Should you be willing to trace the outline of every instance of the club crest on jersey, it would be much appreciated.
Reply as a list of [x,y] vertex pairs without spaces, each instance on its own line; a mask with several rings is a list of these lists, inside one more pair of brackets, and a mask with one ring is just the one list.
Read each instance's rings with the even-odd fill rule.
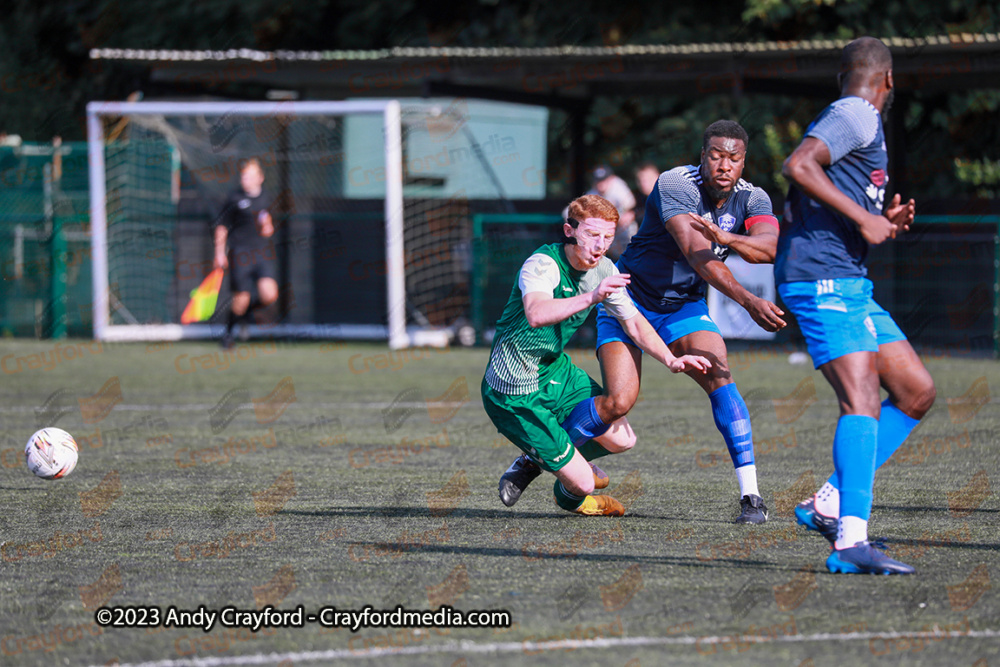
[[240,199],[238,203],[238,207],[241,209],[245,209],[249,207],[250,207],[251,203],[250,199],[246,198],[242,199]]
[[720,228],[725,231],[731,231],[736,224],[736,218],[731,214],[726,213],[719,217],[718,222]]
[[872,183],[879,187],[881,187],[885,184],[886,180],[886,174],[885,170],[878,169],[870,172],[870,178]]

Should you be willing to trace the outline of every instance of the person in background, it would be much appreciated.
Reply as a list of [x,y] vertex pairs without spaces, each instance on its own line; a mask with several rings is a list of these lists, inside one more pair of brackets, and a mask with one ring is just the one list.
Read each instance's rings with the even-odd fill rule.
[[635,223],[636,229],[640,229],[644,218],[645,207],[645,203],[653,189],[655,188],[660,172],[656,164],[651,161],[645,161],[638,166],[635,170],[635,179],[642,197],[641,206],[637,206]]
[[655,163],[647,161],[640,164],[635,171],[636,180],[643,197],[648,197],[656,185],[660,172]]
[[242,323],[257,308],[264,308],[278,299],[274,245],[269,241],[274,232],[273,222],[269,210],[272,200],[263,190],[264,172],[258,160],[250,159],[241,168],[240,181],[241,187],[230,194],[214,223],[214,268],[229,269],[232,293],[233,293],[225,331],[221,340],[222,348],[229,349],[234,345],[233,326],[238,321]]
[[635,212],[636,200],[631,190],[625,181],[614,173],[608,165],[601,165],[594,170],[592,177],[593,187],[585,194],[596,194],[608,200],[615,206],[619,213],[619,218],[614,242],[607,252],[607,256],[613,261],[617,261],[638,229]]

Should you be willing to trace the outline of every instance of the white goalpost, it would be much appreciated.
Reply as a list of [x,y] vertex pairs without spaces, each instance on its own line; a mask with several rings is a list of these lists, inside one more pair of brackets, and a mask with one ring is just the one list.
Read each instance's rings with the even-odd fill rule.
[[[426,221],[434,219],[429,196],[408,185],[404,200],[406,123],[398,100],[326,102],[94,102],[87,104],[94,338],[105,341],[173,340],[218,337],[219,322],[181,325],[178,317],[192,290],[211,269],[210,223],[219,203],[239,182],[239,161],[256,157],[266,173],[265,190],[274,195],[276,231],[273,251],[282,275],[280,316],[248,327],[251,336],[387,340],[391,348],[448,344],[451,336],[443,315],[430,304],[442,294],[458,261],[439,229],[423,232]],[[415,274],[433,268],[433,282]]]

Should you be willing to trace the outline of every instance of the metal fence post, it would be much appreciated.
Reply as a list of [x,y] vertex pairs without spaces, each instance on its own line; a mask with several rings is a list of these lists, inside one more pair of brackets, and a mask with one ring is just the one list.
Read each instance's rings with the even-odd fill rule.
[[[67,272],[66,262],[67,246],[61,218],[55,214],[53,197],[54,177],[52,163],[46,163],[44,167],[44,211],[46,222],[50,224],[50,253],[52,270],[50,288],[50,296],[51,338],[60,339],[66,337],[66,306]],[[53,149],[58,152],[59,147]]]
[[993,288],[994,294],[993,317],[994,358],[1000,358],[1000,219],[996,223],[996,231],[994,237],[994,284]]

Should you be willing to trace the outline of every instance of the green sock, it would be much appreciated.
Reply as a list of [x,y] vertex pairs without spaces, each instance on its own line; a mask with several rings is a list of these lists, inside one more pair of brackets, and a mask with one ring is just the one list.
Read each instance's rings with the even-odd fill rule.
[[569,493],[563,486],[561,482],[557,479],[555,482],[553,490],[556,502],[558,506],[569,511],[574,511],[582,505],[586,496],[577,496]]
[[578,450],[588,462],[611,454],[612,453],[595,440],[592,439],[577,447]]

